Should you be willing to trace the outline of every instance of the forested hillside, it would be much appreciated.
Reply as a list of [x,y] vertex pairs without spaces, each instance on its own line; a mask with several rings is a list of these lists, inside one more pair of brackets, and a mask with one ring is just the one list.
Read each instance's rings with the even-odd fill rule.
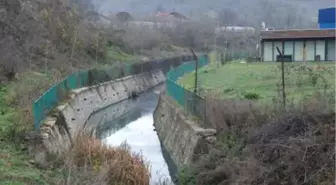
[[308,27],[315,26],[315,22],[317,17],[317,13],[318,9],[332,6],[336,6],[334,0],[280,0],[282,1],[274,0],[211,0],[207,1],[199,0],[169,0],[165,1],[161,0],[136,0],[114,1],[107,1],[109,0],[100,1],[96,0],[97,4],[102,12],[128,11],[140,16],[155,12],[157,9],[169,11],[175,10],[195,19],[199,18],[211,10],[216,11],[222,14],[222,19],[226,15],[230,15],[230,23],[235,24],[260,26],[261,21],[265,21],[268,26],[280,28],[288,24],[288,17],[294,23],[288,26],[297,27]]

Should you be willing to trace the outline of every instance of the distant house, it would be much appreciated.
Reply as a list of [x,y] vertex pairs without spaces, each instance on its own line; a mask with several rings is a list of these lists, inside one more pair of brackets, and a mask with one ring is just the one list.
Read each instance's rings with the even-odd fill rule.
[[180,13],[174,11],[169,13],[165,12],[158,12],[156,15],[157,18],[162,18],[168,20],[174,21],[178,21],[189,20],[187,17]]
[[131,26],[138,27],[138,28],[143,27],[154,29],[155,28],[161,28],[168,27],[172,28],[175,27],[174,23],[168,22],[152,21],[132,21],[128,24]]
[[203,15],[206,17],[213,19],[218,19],[218,17],[219,17],[217,12],[213,10],[211,10],[207,12]]
[[154,16],[148,17],[144,19],[141,21],[130,21],[130,26],[141,27],[145,27],[153,29],[156,28],[163,28],[165,27],[172,28],[176,27],[176,23],[179,22],[187,20],[189,20],[187,17],[177,12],[173,12],[169,13],[165,12],[157,12]]
[[185,16],[177,12],[171,12],[170,15],[171,16],[175,17],[174,18],[182,21],[183,20],[188,20],[190,19]]
[[166,12],[162,12],[160,11],[158,12],[157,12],[155,16],[158,17],[166,17],[170,16],[170,14]]
[[215,33],[228,32],[250,32],[254,33],[256,31],[255,28],[251,27],[235,26],[224,26],[220,27],[217,27],[215,31],[217,32]]

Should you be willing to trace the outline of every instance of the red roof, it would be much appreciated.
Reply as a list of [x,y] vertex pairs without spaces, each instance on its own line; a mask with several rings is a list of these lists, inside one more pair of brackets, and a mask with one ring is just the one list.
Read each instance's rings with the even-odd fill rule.
[[172,17],[178,19],[182,19],[186,20],[189,19],[185,16],[177,12],[165,13],[167,12],[159,12],[155,15],[158,17]]
[[189,19],[185,16],[177,12],[171,12],[170,15],[175,16],[173,17],[186,20]]
[[261,31],[260,37],[261,35],[261,39],[295,39],[314,38],[335,38],[335,29],[326,29],[322,30],[317,29],[313,30],[279,30]]
[[163,12],[159,12],[155,15],[158,16],[164,16],[165,17],[170,16],[170,13]]

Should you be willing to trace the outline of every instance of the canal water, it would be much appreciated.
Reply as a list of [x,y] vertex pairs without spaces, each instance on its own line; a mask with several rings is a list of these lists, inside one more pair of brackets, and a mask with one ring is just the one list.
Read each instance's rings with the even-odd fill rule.
[[88,121],[88,123],[93,125],[97,124],[94,134],[98,137],[105,143],[111,146],[119,146],[125,142],[130,146],[133,152],[140,152],[151,165],[151,184],[154,184],[159,181],[164,181],[172,182],[172,177],[176,176],[175,169],[166,151],[162,148],[157,134],[154,128],[153,121],[153,113],[157,105],[159,93],[163,86],[160,86],[148,92],[141,94],[138,98],[124,101],[106,108],[92,115]]

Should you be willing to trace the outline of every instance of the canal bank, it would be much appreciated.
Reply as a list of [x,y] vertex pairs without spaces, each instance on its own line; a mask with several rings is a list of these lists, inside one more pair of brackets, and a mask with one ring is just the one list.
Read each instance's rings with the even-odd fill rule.
[[60,154],[68,150],[73,142],[72,140],[77,137],[81,133],[89,133],[95,125],[87,126],[87,121],[91,114],[111,105],[129,99],[135,94],[140,94],[149,90],[163,83],[165,79],[164,74],[162,70],[154,70],[156,71],[147,72],[131,76],[130,76],[88,87],[72,90],[67,101],[63,102],[56,107],[48,117],[44,120],[40,129],[40,134],[42,137],[42,142],[46,149],[43,155],[47,155],[47,152],[56,154]]
[[154,112],[154,124],[159,137],[162,144],[171,158],[178,168],[189,166],[199,160],[201,156],[208,153],[210,148],[212,147],[216,140],[216,131],[213,129],[205,129],[201,127],[202,123],[200,124],[191,119],[191,117],[186,115],[183,107],[177,105],[176,101],[174,100],[163,91],[159,96],[158,104]]
[[170,185],[175,179],[177,170],[165,149],[161,145],[159,138],[154,127],[153,113],[157,106],[159,93],[163,86],[160,86],[142,94],[137,99],[130,99],[110,106],[102,110],[91,115],[87,125],[96,125],[92,132],[95,135],[108,145],[113,146],[119,146],[125,142],[128,144],[133,152],[141,153],[151,166],[151,184],[164,180],[170,182]]
[[[37,164],[47,163],[49,156],[62,156],[68,152],[78,143],[75,139],[82,135],[91,134],[100,137],[103,141],[112,146],[118,146],[121,142],[114,138],[118,133],[125,132],[125,128],[136,130],[141,130],[142,128],[136,127],[132,127],[132,123],[141,122],[135,126],[143,125],[142,136],[138,135],[137,138],[149,138],[149,140],[138,142],[132,141],[131,147],[138,148],[143,152],[143,144],[155,140],[150,148],[154,148],[157,153],[153,155],[152,150],[146,149],[149,162],[156,164],[152,170],[153,181],[161,180],[162,178],[174,179],[174,171],[167,159],[169,155],[165,151],[154,129],[153,112],[157,104],[157,92],[155,98],[149,98],[156,101],[155,106],[141,106],[142,111],[134,111],[132,104],[126,103],[124,107],[120,106],[115,106],[114,110],[115,114],[108,113],[103,116],[97,116],[99,120],[96,120],[90,123],[87,121],[92,115],[113,104],[117,104],[125,100],[132,98],[157,86],[164,83],[166,79],[165,76],[166,72],[179,65],[183,62],[190,59],[183,57],[170,60],[166,60],[159,62],[153,62],[148,65],[139,65],[132,66],[130,75],[118,79],[106,81],[111,78],[103,78],[96,82],[89,70],[89,76],[84,75],[80,76],[70,76],[58,84],[54,86],[34,102],[34,114],[36,130],[36,142],[41,149],[37,150],[32,147],[28,150],[34,150],[34,154]],[[115,121],[111,124],[103,124],[108,120],[118,120],[119,126],[114,126]],[[131,134],[125,134],[123,141],[128,141]],[[89,85],[86,87],[85,77],[89,77]],[[144,71],[142,67],[146,67],[146,72],[139,73],[139,71]],[[111,73],[105,71],[101,77]],[[80,81],[81,85],[72,85]],[[150,111],[143,108],[150,107]],[[128,67],[122,70],[127,72]],[[148,178],[147,174],[142,176]],[[150,123],[148,126],[143,123]],[[133,103],[138,102],[133,99]],[[113,169],[118,169],[118,167],[113,167]],[[107,130],[111,132],[104,132]]]

